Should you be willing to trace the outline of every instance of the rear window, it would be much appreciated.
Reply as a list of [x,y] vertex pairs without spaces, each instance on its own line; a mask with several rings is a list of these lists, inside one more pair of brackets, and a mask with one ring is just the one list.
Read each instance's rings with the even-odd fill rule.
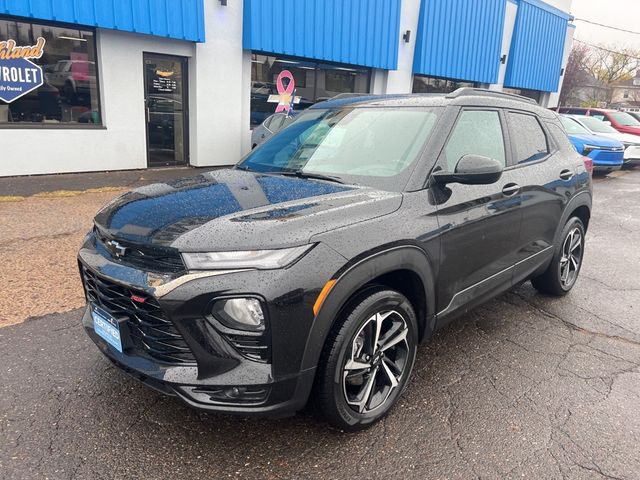
[[553,123],[546,122],[547,129],[551,134],[557,145],[563,150],[567,150],[576,151],[575,146],[571,142],[564,131],[560,127]]
[[536,117],[532,115],[512,112],[508,112],[509,123],[512,136],[511,139],[514,146],[514,164],[536,161],[545,158],[549,153],[549,146],[545,133]]

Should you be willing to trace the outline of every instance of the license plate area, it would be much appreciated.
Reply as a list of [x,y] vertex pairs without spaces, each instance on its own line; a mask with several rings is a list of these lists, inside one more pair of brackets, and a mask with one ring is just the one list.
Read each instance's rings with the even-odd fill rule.
[[91,313],[93,321],[95,333],[110,345],[121,353],[123,352],[121,331],[119,322],[114,317],[104,310],[95,305],[91,305]]

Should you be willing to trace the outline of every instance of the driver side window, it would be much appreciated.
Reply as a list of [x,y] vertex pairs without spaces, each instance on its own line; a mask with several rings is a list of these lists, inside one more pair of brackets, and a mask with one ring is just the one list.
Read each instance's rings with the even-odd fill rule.
[[505,167],[506,161],[503,133],[499,114],[497,111],[465,110],[459,115],[458,120],[450,137],[444,151],[448,171],[454,172],[457,164],[461,157],[468,154],[473,154],[488,157],[498,161]]

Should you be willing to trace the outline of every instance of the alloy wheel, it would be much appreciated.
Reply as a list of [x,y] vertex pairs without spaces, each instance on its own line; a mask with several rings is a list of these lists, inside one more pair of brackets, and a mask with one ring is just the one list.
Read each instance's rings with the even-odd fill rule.
[[560,281],[564,289],[568,289],[574,284],[577,278],[581,263],[583,254],[583,237],[580,229],[575,228],[570,231],[566,237],[562,247],[562,254],[559,264]]
[[361,414],[369,413],[384,406],[391,395],[398,387],[409,363],[410,351],[407,341],[408,329],[407,322],[401,314],[395,310],[376,312],[365,322],[352,339],[350,347],[343,368],[343,390],[346,402],[352,409]]

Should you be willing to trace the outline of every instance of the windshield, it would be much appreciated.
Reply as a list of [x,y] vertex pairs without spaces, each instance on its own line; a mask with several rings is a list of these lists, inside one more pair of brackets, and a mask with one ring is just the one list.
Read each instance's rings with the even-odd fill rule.
[[248,155],[237,167],[249,171],[289,174],[319,174],[348,183],[361,184],[392,191],[402,191],[412,170],[411,166],[416,162],[432,130],[440,109],[407,107],[399,108],[351,108],[334,109],[312,109],[303,113],[288,127]]
[[625,112],[610,112],[609,114],[612,119],[617,123],[623,126],[639,126],[640,128],[640,123],[637,119]]
[[580,121],[588,128],[593,132],[598,133],[619,133],[614,128],[606,124],[602,121],[596,118],[584,116],[585,117],[580,117]]
[[568,134],[576,134],[581,135],[586,134],[590,134],[590,132],[574,120],[566,117],[560,117],[561,122],[565,129]]

